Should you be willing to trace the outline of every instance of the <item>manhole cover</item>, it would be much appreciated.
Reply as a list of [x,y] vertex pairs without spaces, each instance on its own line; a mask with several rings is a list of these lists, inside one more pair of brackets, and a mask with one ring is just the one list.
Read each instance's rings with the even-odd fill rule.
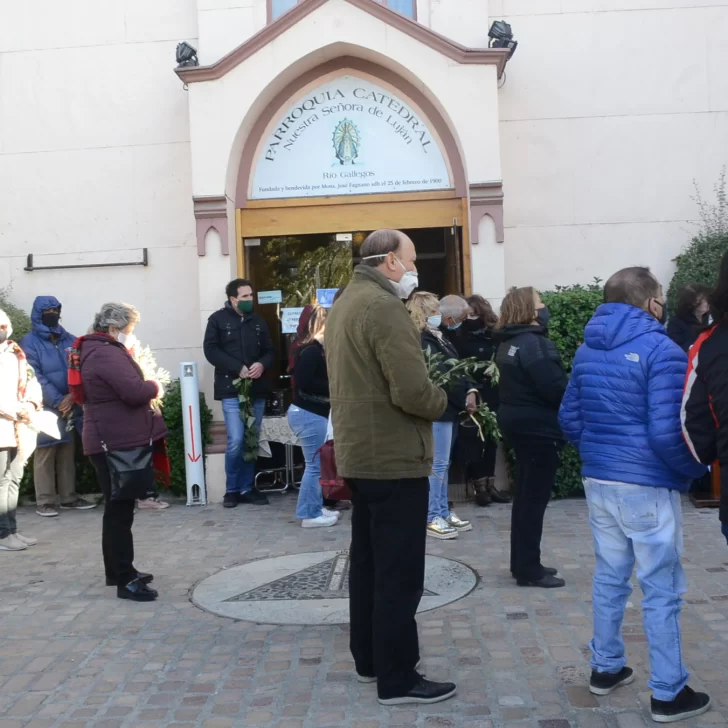
[[[260,560],[222,571],[201,582],[193,591],[192,600],[197,606],[218,615],[241,620],[275,624],[335,624],[348,622],[348,596],[349,558],[346,551],[313,552]],[[429,611],[462,598],[475,588],[477,581],[476,573],[461,563],[438,557],[426,556],[425,590],[418,611]]]

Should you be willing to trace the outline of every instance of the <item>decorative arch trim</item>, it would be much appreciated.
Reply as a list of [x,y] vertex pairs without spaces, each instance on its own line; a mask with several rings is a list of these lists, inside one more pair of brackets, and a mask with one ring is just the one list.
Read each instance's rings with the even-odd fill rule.
[[235,200],[236,208],[247,208],[250,177],[253,171],[256,153],[268,126],[283,106],[302,89],[320,78],[338,71],[349,70],[360,72],[381,80],[411,99],[421,110],[438,135],[443,147],[452,172],[452,179],[457,197],[466,197],[468,190],[463,162],[457,143],[450,128],[438,110],[423,92],[394,72],[373,62],[350,56],[345,56],[329,61],[307,71],[287,86],[271,100],[256,120],[245,142],[238,172]]
[[479,224],[484,216],[490,216],[495,225],[497,243],[503,243],[505,239],[504,229],[503,196],[502,182],[491,182],[487,183],[477,183],[470,186],[471,237],[471,245],[479,245]]
[[[447,38],[374,0],[344,0],[349,3],[458,63],[465,64],[496,65],[498,72],[498,78],[502,76],[510,53],[509,49],[481,49],[469,48]],[[204,66],[176,68],[175,72],[187,84],[215,80],[219,79],[274,40],[283,33],[329,0],[301,0],[297,5],[213,64]]]
[[229,255],[227,208],[227,198],[223,196],[211,196],[207,197],[193,197],[193,205],[196,222],[197,256],[206,256],[206,237],[210,229],[214,229],[219,233],[221,244],[221,254]]

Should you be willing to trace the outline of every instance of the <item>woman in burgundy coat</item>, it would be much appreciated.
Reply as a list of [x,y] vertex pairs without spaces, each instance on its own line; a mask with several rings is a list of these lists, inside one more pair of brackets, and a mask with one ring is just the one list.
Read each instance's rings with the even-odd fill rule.
[[83,447],[94,466],[105,501],[103,520],[102,546],[107,586],[117,586],[117,597],[137,601],[152,601],[158,593],[147,585],[154,579],[152,575],[138,572],[133,565],[134,553],[132,531],[135,500],[111,500],[110,476],[104,450],[128,450],[161,440],[168,434],[161,413],[151,407],[152,401],[163,396],[162,384],[144,379],[142,372],[129,353],[135,342],[133,330],[139,319],[139,314],[132,306],[122,303],[106,303],[95,317],[91,333],[77,340],[72,350],[69,377],[70,388],[75,400],[84,404]]

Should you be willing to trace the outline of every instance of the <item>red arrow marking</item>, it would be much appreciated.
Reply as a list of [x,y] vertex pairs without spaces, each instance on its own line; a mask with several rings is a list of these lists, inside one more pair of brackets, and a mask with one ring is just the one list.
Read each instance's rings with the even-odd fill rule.
[[194,435],[193,418],[192,407],[190,404],[189,409],[190,432],[192,443],[192,454],[187,455],[191,462],[196,462],[200,460],[201,454],[195,456],[195,442]]

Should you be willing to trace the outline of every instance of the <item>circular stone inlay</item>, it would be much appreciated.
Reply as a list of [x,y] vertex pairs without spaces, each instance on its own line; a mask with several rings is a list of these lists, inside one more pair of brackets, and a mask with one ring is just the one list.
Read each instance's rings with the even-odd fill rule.
[[[254,561],[224,570],[204,580],[195,587],[192,594],[193,603],[205,610],[221,616],[247,621],[271,624],[335,624],[348,623],[348,600],[349,558],[348,551],[328,551],[290,555]],[[464,597],[474,589],[477,583],[476,573],[466,565],[447,559],[427,555],[426,560],[425,589],[418,611],[423,612],[435,609]]]

